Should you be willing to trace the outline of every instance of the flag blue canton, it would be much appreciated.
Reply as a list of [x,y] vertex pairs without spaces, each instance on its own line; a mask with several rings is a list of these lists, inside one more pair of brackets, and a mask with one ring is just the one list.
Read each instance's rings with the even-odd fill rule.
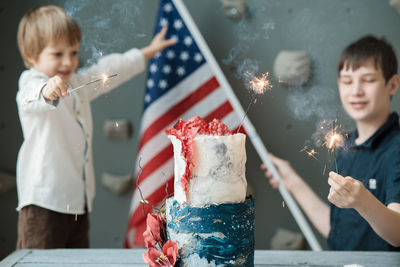
[[146,84],[146,92],[144,102],[144,110],[160,97],[192,73],[205,62],[204,58],[181,17],[175,7],[170,0],[162,0],[160,6],[155,27],[155,33],[160,32],[163,27],[168,27],[166,39],[174,38],[177,43],[157,54],[156,57],[150,60],[148,70],[148,76]]

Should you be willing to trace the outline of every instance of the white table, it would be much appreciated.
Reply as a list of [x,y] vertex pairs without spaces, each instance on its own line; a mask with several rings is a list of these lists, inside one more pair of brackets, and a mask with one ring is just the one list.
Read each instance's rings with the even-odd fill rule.
[[[146,250],[138,249],[53,249],[51,250],[19,250],[14,252],[0,262],[0,267],[43,267],[58,266],[63,267],[80,266],[101,267],[99,266],[127,267],[146,266],[143,261],[141,255]],[[346,265],[356,264],[367,267],[395,267],[400,267],[400,252],[339,252],[325,251],[321,252],[305,251],[285,251],[263,250],[255,250],[255,266],[304,266],[315,267],[317,266],[342,267]]]

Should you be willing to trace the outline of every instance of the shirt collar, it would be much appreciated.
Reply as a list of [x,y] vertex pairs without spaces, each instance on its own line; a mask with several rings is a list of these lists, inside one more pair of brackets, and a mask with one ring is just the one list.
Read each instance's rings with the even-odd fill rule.
[[355,144],[355,140],[358,136],[358,134],[357,130],[353,132],[350,137],[350,142],[351,148],[362,148],[369,149],[374,147],[389,133],[394,130],[399,128],[399,118],[398,113],[394,112],[392,113],[391,113],[387,121],[369,138],[366,141],[359,145]]

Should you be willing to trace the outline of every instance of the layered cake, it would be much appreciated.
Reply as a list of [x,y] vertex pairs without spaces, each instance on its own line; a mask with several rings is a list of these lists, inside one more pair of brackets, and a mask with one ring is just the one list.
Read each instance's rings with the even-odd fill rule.
[[175,166],[174,196],[166,200],[167,237],[178,245],[179,255],[176,266],[253,266],[254,258],[254,202],[252,198],[246,198],[246,189],[245,166],[246,158],[245,143],[246,135],[239,133],[234,135],[219,119],[208,123],[196,116],[187,121],[178,121],[173,128],[165,130],[173,145]]

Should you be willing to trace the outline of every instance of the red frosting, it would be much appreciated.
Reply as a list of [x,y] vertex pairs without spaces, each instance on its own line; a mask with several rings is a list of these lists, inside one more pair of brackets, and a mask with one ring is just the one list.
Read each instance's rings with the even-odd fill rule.
[[193,140],[198,134],[203,135],[209,135],[228,136],[233,134],[228,128],[227,126],[217,119],[215,119],[208,123],[204,120],[198,116],[194,116],[187,121],[178,120],[178,121],[173,128],[167,129],[164,131],[169,135],[173,135],[181,141],[182,146],[182,150],[181,154],[184,158],[186,163],[185,173],[183,175],[181,179],[182,187],[187,194],[187,183],[191,176],[191,172],[194,165],[192,160],[193,152]]

